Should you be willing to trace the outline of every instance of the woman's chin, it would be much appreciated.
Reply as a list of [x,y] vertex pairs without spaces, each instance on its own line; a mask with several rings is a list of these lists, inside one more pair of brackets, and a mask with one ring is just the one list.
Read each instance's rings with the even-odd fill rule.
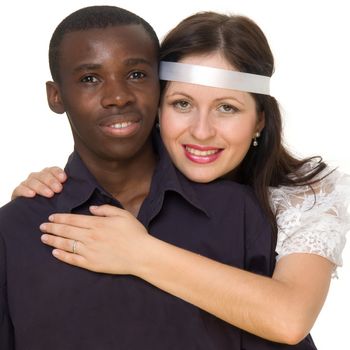
[[201,171],[199,172],[194,172],[182,171],[185,176],[190,180],[194,182],[201,183],[207,183],[211,182],[215,180],[221,176],[221,174],[213,174],[210,172]]

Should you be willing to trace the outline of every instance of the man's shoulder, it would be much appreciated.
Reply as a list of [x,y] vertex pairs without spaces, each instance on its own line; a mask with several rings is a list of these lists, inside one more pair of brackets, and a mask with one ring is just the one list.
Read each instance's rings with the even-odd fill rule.
[[193,184],[196,191],[201,197],[206,197],[216,199],[216,198],[222,201],[233,201],[242,202],[242,200],[246,200],[256,202],[257,200],[253,191],[251,187],[247,185],[241,184],[237,182],[229,180],[217,180],[212,182],[203,184]]
[[38,195],[32,198],[19,197],[9,202],[0,208],[0,227],[6,226],[18,223],[24,221],[31,221],[35,218],[41,217],[46,217],[48,212],[49,213],[56,211],[57,205],[57,199],[55,195],[53,198],[46,198]]
[[262,208],[258,199],[250,186],[241,184],[230,180],[220,180],[205,184],[194,184],[197,196],[199,200],[209,212],[219,216],[224,215],[231,217],[234,221],[234,217],[241,216],[245,218],[249,218],[248,220],[265,222],[267,218],[265,213]]
[[10,212],[14,210],[30,210],[30,208],[53,206],[57,203],[57,199],[56,196],[49,198],[38,195],[34,196],[36,197],[30,198],[22,197],[18,197],[15,199],[10,201],[4,205],[0,208],[0,213],[6,213]]

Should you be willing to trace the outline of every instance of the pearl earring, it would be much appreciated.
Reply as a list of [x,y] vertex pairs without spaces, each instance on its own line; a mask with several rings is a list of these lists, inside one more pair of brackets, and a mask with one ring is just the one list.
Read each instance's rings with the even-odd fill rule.
[[258,143],[257,138],[261,137],[260,136],[260,132],[256,132],[255,136],[253,140],[253,146],[256,147],[258,146]]

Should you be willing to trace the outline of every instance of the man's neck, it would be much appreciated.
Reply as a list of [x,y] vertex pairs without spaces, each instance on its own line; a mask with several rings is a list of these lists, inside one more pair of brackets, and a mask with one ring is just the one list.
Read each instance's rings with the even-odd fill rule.
[[124,160],[110,161],[103,159],[94,159],[92,162],[91,158],[87,159],[84,155],[80,155],[85,164],[100,185],[122,204],[123,207],[135,216],[137,216],[143,202],[150,190],[152,178],[157,161],[156,155],[152,147],[147,147],[143,150],[132,159]]

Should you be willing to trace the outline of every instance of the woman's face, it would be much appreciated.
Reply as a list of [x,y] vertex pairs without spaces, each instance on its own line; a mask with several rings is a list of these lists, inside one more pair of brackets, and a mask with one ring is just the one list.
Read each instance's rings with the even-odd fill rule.
[[[250,147],[256,132],[260,132],[264,126],[264,116],[257,114],[255,101],[249,93],[240,91],[210,87],[192,84],[176,82],[170,82],[165,91],[161,102],[159,116],[162,139],[176,167],[188,178],[193,181],[205,183],[224,176],[236,168],[244,158]],[[234,69],[223,57],[218,54],[203,56],[193,56],[187,57],[179,62],[233,70]]]

